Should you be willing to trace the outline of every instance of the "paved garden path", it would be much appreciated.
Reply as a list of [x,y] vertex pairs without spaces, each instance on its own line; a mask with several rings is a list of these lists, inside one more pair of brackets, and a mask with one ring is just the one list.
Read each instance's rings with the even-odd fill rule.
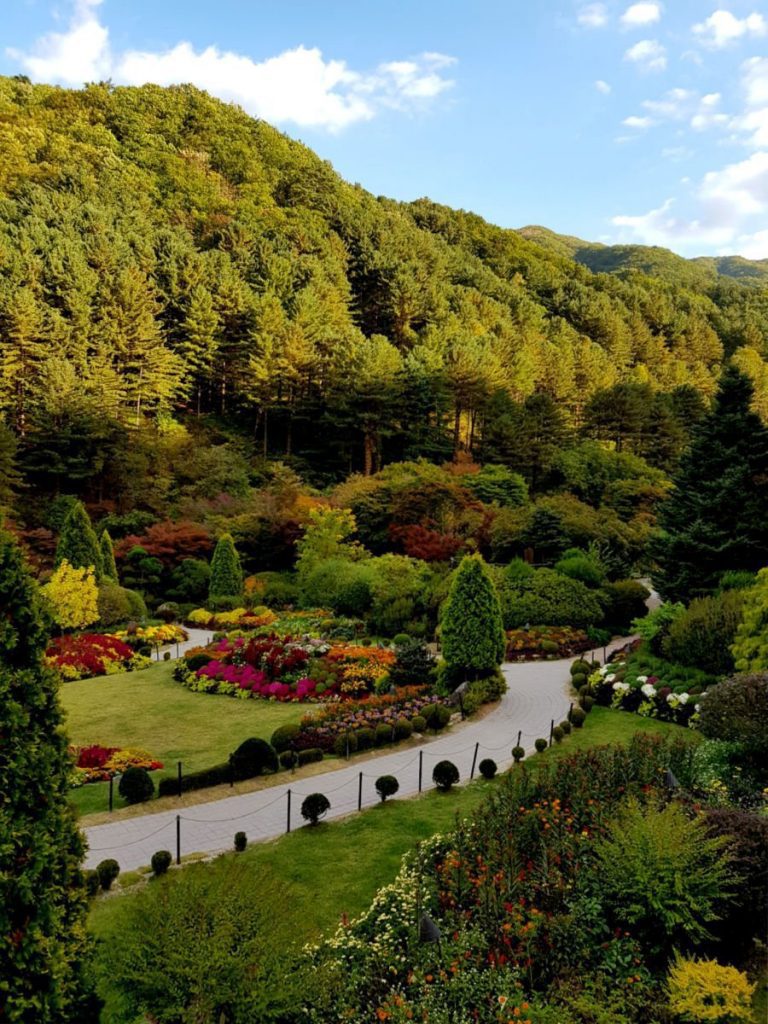
[[[372,759],[356,762],[354,758],[342,767],[302,779],[285,775],[287,782],[262,790],[179,809],[182,855],[194,852],[214,853],[232,848],[234,833],[243,830],[251,841],[274,838],[287,830],[289,789],[291,793],[290,824],[294,829],[303,825],[299,808],[305,795],[322,791],[332,803],[328,818],[341,817],[357,810],[362,772],[362,806],[370,806],[379,800],[374,787],[375,779],[384,774],[395,774],[400,784],[399,797],[411,796],[419,792],[419,769],[421,761],[423,790],[432,788],[432,770],[437,761],[446,758],[457,764],[462,781],[468,780],[477,748],[477,763],[486,756],[494,759],[501,769],[511,762],[511,751],[521,731],[521,744],[531,753],[536,737],[548,738],[551,720],[557,724],[566,717],[571,699],[568,690],[570,660],[504,664],[503,668],[509,689],[497,706],[484,716],[450,728],[447,732],[426,741],[419,747],[395,748]],[[89,868],[108,857],[116,859],[124,871],[148,865],[154,852],[163,848],[176,852],[177,811],[170,810],[95,826],[85,830],[89,846],[86,863]],[[626,642],[620,639],[609,646],[608,651]]]

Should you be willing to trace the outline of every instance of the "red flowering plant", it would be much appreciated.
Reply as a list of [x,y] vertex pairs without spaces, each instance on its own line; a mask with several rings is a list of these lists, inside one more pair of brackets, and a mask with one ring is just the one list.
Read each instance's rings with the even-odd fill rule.
[[52,639],[46,651],[46,658],[49,664],[58,669],[64,679],[71,680],[95,676],[101,676],[135,667],[135,653],[132,648],[115,636],[104,634],[86,633],[78,636],[66,635]]
[[154,758],[147,752],[138,748],[107,747],[100,744],[94,744],[81,747],[70,747],[70,752],[75,764],[75,768],[71,783],[74,788],[89,783],[107,781],[112,777],[123,772],[129,767],[142,767],[149,771],[159,770],[164,767],[162,762]]

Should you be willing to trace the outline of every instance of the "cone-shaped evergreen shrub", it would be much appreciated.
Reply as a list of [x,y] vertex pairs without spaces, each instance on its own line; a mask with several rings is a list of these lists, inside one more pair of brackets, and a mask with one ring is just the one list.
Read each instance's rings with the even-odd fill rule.
[[85,920],[87,901],[81,869],[83,842],[69,804],[70,765],[57,692],[57,675],[42,661],[48,635],[36,587],[23,562],[19,548],[8,534],[0,530],[0,760],[0,920],[0,1003],[9,1022],[89,1020],[80,972],[85,954]]
[[505,641],[500,604],[495,587],[482,557],[476,554],[464,557],[454,575],[442,620],[442,637],[443,655],[454,679],[461,675],[468,679],[473,679],[498,667],[505,655]]
[[227,533],[221,536],[215,548],[211,564],[211,574],[209,586],[209,597],[237,597],[242,593],[243,585],[243,575],[239,557],[231,535]]
[[101,558],[101,568],[103,576],[118,582],[118,573],[115,560],[113,543],[110,535],[106,529],[102,531],[99,542]]
[[65,559],[72,567],[79,568],[93,566],[97,579],[102,573],[102,557],[99,543],[84,505],[79,501],[74,503],[64,519],[55,555],[55,565],[59,566]]

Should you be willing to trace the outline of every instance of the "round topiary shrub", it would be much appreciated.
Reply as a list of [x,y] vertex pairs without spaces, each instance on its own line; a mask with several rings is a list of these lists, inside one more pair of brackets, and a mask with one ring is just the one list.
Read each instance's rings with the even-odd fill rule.
[[235,833],[234,840],[234,848],[236,852],[244,852],[247,846],[247,834],[243,831],[239,831]]
[[278,754],[289,749],[292,745],[294,739],[301,732],[299,724],[290,723],[280,726],[274,730],[270,739],[270,744]]
[[372,749],[375,743],[375,735],[374,730],[366,727],[356,730],[357,743],[359,752]]
[[512,748],[511,753],[515,763],[522,761],[525,756],[525,749],[521,746],[516,746]]
[[421,715],[415,715],[411,721],[414,733],[422,734],[426,731],[427,725],[426,719]]
[[586,684],[578,688],[578,696],[582,698],[590,693],[590,687]]
[[155,788],[154,783],[148,771],[144,767],[129,766],[122,775],[118,787],[119,795],[129,804],[135,804],[147,801],[154,795]]
[[572,710],[570,718],[571,725],[575,728],[582,728],[586,717],[586,713],[581,707],[577,707]]
[[574,688],[578,691],[582,687],[586,685],[587,681],[587,675],[583,673],[578,673],[576,674],[572,674],[571,679],[572,684]]
[[230,756],[229,761],[235,780],[244,780],[259,776],[265,772],[274,772],[278,770],[278,760],[277,755],[273,747],[263,739],[252,737],[243,742]]
[[394,796],[399,789],[399,783],[395,776],[389,775],[383,775],[376,780],[375,784],[375,788],[380,797],[382,802],[386,801],[387,797]]
[[299,763],[299,755],[294,750],[284,750],[279,756],[279,763],[284,769],[293,770]]
[[392,643],[395,647],[402,646],[410,642],[411,638],[408,634],[404,633],[399,633],[394,636]]
[[588,714],[592,709],[595,703],[595,698],[588,694],[581,697],[579,703],[584,712]]
[[391,742],[392,738],[392,727],[383,723],[379,723],[375,729],[375,745],[379,747]]
[[208,664],[211,659],[207,654],[201,653],[197,653],[183,659],[182,661],[183,666],[190,671],[194,672]]
[[339,757],[345,757],[349,754],[355,753],[358,748],[358,739],[356,731],[350,731],[339,734],[334,741],[333,748],[333,752]]
[[166,874],[170,867],[172,862],[172,854],[166,850],[159,850],[152,855],[151,862],[152,873],[156,876],[160,876]]
[[479,766],[479,771],[482,777],[487,780],[490,780],[494,778],[497,772],[497,765],[495,761],[489,758],[480,761]]
[[118,862],[113,859],[106,859],[97,864],[96,871],[100,887],[104,891],[109,891],[112,885],[119,875],[120,869]]
[[432,778],[436,788],[442,792],[448,792],[455,784],[459,782],[460,776],[457,768],[451,761],[444,760],[437,763],[433,769]]
[[439,731],[447,726],[451,718],[452,713],[450,708],[444,704],[433,705],[435,710],[429,723],[434,730]]
[[570,672],[572,677],[578,674],[587,674],[590,670],[590,664],[586,661],[582,659],[578,659],[571,664]]
[[410,738],[413,732],[413,727],[411,722],[404,718],[399,718],[395,724],[395,740],[404,740]]
[[564,735],[570,735],[572,728],[571,724],[569,720],[565,720],[560,723],[559,727],[562,731]]
[[534,745],[537,752],[541,753],[548,748],[548,741],[543,738],[537,738]]
[[540,641],[539,645],[541,652],[548,656],[555,655],[559,652],[559,646],[555,641],[544,639]]
[[310,825],[316,825],[327,813],[330,808],[330,802],[326,796],[320,793],[315,793],[307,796],[303,801],[301,807],[301,814],[304,819],[308,821]]
[[84,872],[84,881],[86,892],[89,898],[95,897],[100,887],[100,881],[98,872],[96,870],[90,869]]
[[324,756],[324,751],[320,748],[308,748],[298,752],[298,763],[300,767],[305,765],[322,761]]
[[556,743],[561,743],[564,738],[565,733],[561,725],[554,727],[552,735]]

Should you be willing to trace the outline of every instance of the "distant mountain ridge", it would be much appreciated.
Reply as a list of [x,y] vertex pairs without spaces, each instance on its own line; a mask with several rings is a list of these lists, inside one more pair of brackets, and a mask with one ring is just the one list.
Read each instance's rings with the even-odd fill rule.
[[520,235],[554,253],[576,261],[594,272],[619,273],[632,270],[655,276],[673,275],[679,283],[697,287],[711,285],[719,277],[733,278],[744,284],[764,285],[768,280],[768,259],[752,260],[736,255],[717,257],[702,256],[688,259],[660,246],[631,245],[608,245],[558,233],[540,225],[528,225],[517,230]]

